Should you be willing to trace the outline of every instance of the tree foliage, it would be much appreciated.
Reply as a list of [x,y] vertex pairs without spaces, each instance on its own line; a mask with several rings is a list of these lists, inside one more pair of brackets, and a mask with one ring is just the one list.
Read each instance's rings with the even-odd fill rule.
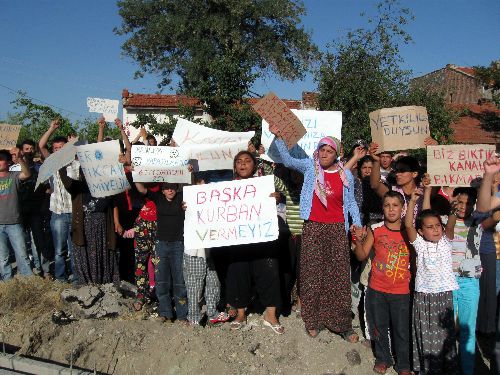
[[274,73],[284,79],[293,80],[302,78],[318,55],[317,49],[311,41],[310,35],[300,25],[300,17],[306,13],[301,2],[292,0],[176,0],[165,1],[157,0],[119,0],[118,5],[123,24],[114,31],[119,35],[125,35],[129,37],[122,46],[124,54],[135,60],[141,66],[135,76],[140,76],[146,72],[160,75],[159,89],[170,85],[175,77],[179,78],[179,90],[184,94],[199,98],[205,105],[205,110],[215,120],[212,126],[226,130],[240,130],[260,124],[257,116],[251,114],[249,107],[242,102],[243,98],[249,95],[252,86],[257,78]]
[[[98,126],[97,122],[90,119],[86,119],[82,122],[71,123],[69,119],[49,106],[35,103],[29,98],[25,92],[19,92],[16,98],[12,102],[16,111],[8,116],[7,122],[13,124],[22,125],[19,137],[19,141],[30,139],[38,142],[42,136],[47,130],[54,119],[59,119],[60,124],[53,136],[67,136],[70,134],[77,134],[80,139],[85,139],[91,142],[97,141]],[[113,127],[106,129],[105,135],[116,139],[120,137],[120,131]]]
[[403,60],[400,54],[400,46],[413,41],[404,28],[413,17],[409,9],[401,8],[397,0],[385,0],[377,5],[377,16],[368,19],[369,28],[361,28],[348,32],[344,39],[333,44],[323,58],[316,78],[318,83],[319,94],[318,103],[321,110],[340,110],[343,114],[342,140],[349,150],[357,139],[371,140],[369,113],[379,109],[407,105],[421,105],[427,107],[432,136],[444,142],[449,141],[451,133],[450,125],[454,114],[445,107],[445,103],[439,95],[409,89],[410,71],[401,68]]
[[474,69],[475,76],[479,78],[487,89],[491,89],[492,93],[492,98],[495,103],[497,107],[500,107],[500,61],[492,61],[489,67],[483,66],[475,66]]

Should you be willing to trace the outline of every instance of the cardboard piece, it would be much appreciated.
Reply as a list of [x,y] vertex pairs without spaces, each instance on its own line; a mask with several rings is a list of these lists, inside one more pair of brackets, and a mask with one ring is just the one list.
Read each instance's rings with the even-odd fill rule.
[[[326,136],[333,136],[341,140],[342,122],[342,112],[338,111],[330,111],[300,110],[292,109],[292,111],[299,119],[308,132],[300,139],[296,145],[289,150],[291,156],[301,159],[303,158],[312,157],[315,150],[320,139]],[[272,146],[275,136],[269,132],[269,125],[264,119],[262,122],[262,131],[261,142],[265,149],[267,154],[260,156],[266,159],[278,163],[282,163],[276,148]]]
[[125,175],[124,169],[122,164],[118,162],[120,148],[118,140],[110,141],[78,146],[76,148],[79,161],[92,197],[99,198],[114,195],[131,188]]
[[439,145],[427,147],[427,172],[430,176],[432,186],[451,186],[455,187],[464,186],[468,187],[473,179],[484,176],[484,161],[492,157],[496,149],[495,145],[481,144],[468,145],[462,144],[456,145]]
[[0,149],[4,149],[9,150],[15,147],[18,139],[21,128],[21,125],[12,125],[4,123],[0,123]]
[[306,130],[302,123],[293,112],[289,109],[287,105],[272,92],[270,93],[253,105],[253,109],[271,126],[277,126],[281,132],[281,136],[289,149],[296,145],[299,140],[306,134]]
[[188,249],[210,248],[223,246],[272,241],[278,238],[278,228],[276,204],[275,198],[269,196],[274,190],[274,176],[261,177],[200,185],[185,186],[183,192],[183,198],[187,206],[184,225],[184,246]]
[[150,146],[132,145],[132,164],[134,167],[132,174],[134,182],[161,182],[184,183],[191,183],[191,172],[188,171],[188,160],[186,150],[179,147],[155,146]]
[[46,181],[55,174],[58,170],[74,161],[75,159],[76,150],[75,143],[78,140],[74,140],[74,141],[66,143],[61,149],[52,154],[44,161],[39,170],[35,187],[35,191],[38,186]]
[[407,106],[403,107],[385,108],[370,113],[369,115],[371,128],[372,142],[379,144],[379,151],[395,151],[411,149],[425,148],[424,139],[430,136],[429,123],[426,108],[417,106]]

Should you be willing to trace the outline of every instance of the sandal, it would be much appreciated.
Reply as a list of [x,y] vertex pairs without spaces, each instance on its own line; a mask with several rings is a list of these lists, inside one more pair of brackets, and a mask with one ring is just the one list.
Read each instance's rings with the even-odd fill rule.
[[346,341],[350,343],[357,343],[359,340],[359,336],[355,333],[353,329],[349,329],[341,333],[340,334],[342,338]]
[[226,308],[226,312],[229,316],[231,318],[236,318],[237,314],[237,309],[229,305],[227,305]]
[[230,328],[232,331],[236,331],[242,329],[246,324],[246,322],[244,321],[237,321],[235,320],[230,323]]
[[263,321],[263,325],[268,327],[272,329],[274,333],[280,335],[284,334],[284,327],[279,323],[278,323],[274,325],[266,320],[264,318]]
[[133,306],[134,310],[138,312],[142,310],[143,306],[143,302],[141,301],[135,301],[132,306]]

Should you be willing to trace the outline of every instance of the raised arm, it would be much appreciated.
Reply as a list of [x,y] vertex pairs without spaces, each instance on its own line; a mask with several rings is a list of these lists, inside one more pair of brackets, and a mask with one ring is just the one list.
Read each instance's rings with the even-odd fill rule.
[[376,193],[379,197],[383,197],[390,189],[381,181],[380,166],[380,158],[377,153],[378,153],[378,144],[373,143],[370,144],[369,153],[372,157],[374,161],[373,160],[373,165],[372,170],[370,176],[370,186]]
[[98,121],[98,134],[97,141],[98,143],[103,142],[104,138],[104,131],[106,124],[106,122],[103,116],[101,116]]
[[147,189],[144,184],[139,182],[135,182],[135,185],[139,193],[143,194],[143,195],[147,194]]
[[487,212],[494,208],[495,201],[492,197],[491,190],[491,186],[493,182],[493,179],[496,173],[500,172],[500,158],[494,156],[484,162],[484,170],[485,170],[482,182],[479,191],[476,208],[478,212]]
[[422,184],[424,189],[424,193],[423,204],[422,209],[431,209],[431,198],[432,188],[430,185],[430,178],[428,174],[427,173],[423,176],[422,180]]
[[350,158],[348,162],[344,164],[344,168],[349,169],[351,169],[350,170],[356,166],[357,162],[367,154],[367,150],[363,146],[359,146],[355,148],[353,152],[353,156]]
[[131,164],[131,144],[126,134],[122,123],[120,119],[116,118],[114,122],[120,131],[124,145],[125,149],[125,163],[129,165]]
[[10,154],[15,155],[18,162],[21,168],[21,172],[19,176],[20,181],[21,180],[25,180],[31,177],[31,171],[28,166],[19,148],[15,147],[16,148],[11,149]]
[[276,126],[270,125],[269,131],[276,136],[274,143],[278,151],[280,157],[282,161],[285,166],[297,170],[303,174],[306,172],[311,162],[309,158],[302,159],[298,159],[291,156],[287,147],[285,143],[281,138],[280,131]]
[[414,218],[414,209],[420,196],[422,195],[422,190],[417,188],[412,194],[406,211],[405,221],[405,225],[408,236],[410,242],[414,242],[417,237],[417,230],[413,224]]
[[448,220],[445,227],[445,234],[448,239],[453,240],[454,238],[454,229],[456,224],[457,218],[457,206],[456,208],[457,201],[452,201],[452,206],[450,214],[448,217]]
[[54,119],[51,123],[48,129],[42,136],[39,141],[39,147],[40,151],[44,158],[49,158],[47,157],[51,154],[50,153],[47,147],[47,144],[50,137],[58,128],[59,126],[59,119]]

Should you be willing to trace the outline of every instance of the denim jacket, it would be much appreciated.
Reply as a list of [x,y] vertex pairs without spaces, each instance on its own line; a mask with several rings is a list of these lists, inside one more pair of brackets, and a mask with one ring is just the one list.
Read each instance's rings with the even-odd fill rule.
[[[282,139],[276,138],[271,147],[275,145],[281,159],[286,167],[292,168],[300,172],[304,175],[304,180],[300,197],[300,217],[305,220],[308,220],[310,216],[314,192],[315,180],[314,162],[312,158],[298,159],[291,156],[285,143]],[[361,225],[359,210],[354,194],[354,178],[350,170],[346,169],[345,172],[348,182],[348,186],[343,188],[343,209],[345,229],[347,233],[349,230],[349,224],[348,215],[351,214],[352,223],[360,227]]]

